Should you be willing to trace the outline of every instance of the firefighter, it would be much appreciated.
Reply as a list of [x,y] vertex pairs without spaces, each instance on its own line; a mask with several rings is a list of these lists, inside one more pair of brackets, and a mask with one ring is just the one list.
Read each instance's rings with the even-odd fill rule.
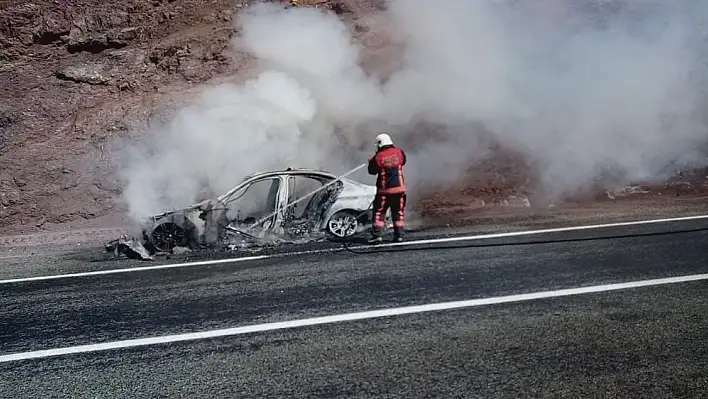
[[385,229],[384,221],[386,213],[390,208],[394,226],[394,241],[399,242],[403,240],[404,226],[404,212],[406,200],[406,190],[403,173],[403,167],[406,163],[406,154],[399,148],[393,145],[391,137],[384,132],[376,136],[376,154],[368,160],[368,174],[377,176],[376,183],[377,190],[373,205],[373,216],[372,237],[370,243],[379,243],[383,241],[382,236]]

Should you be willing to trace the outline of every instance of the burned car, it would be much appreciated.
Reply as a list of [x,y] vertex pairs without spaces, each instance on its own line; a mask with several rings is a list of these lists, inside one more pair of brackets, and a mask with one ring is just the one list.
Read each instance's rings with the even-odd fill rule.
[[242,182],[218,198],[206,200],[185,208],[166,212],[149,218],[142,227],[144,245],[151,253],[172,251],[176,247],[202,247],[217,246],[237,236],[247,240],[257,240],[273,236],[288,239],[317,236],[341,239],[355,235],[365,226],[371,223],[371,212],[367,212],[375,197],[376,187],[345,178],[340,178],[328,172],[309,169],[289,169],[285,170],[259,173],[245,177]]

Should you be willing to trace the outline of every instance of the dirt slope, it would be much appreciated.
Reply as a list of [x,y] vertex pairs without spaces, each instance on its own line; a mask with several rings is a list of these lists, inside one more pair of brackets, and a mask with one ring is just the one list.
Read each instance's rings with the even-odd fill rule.
[[[231,17],[248,3],[244,0],[131,0],[112,2],[99,0],[33,1],[0,1],[0,231],[32,230],[47,223],[62,223],[105,216],[117,211],[115,201],[121,190],[120,182],[111,177],[106,138],[116,135],[125,135],[135,127],[148,123],[202,84],[221,79],[241,79],[247,75],[251,60],[246,56],[229,52],[228,42],[233,33]],[[349,21],[380,6],[380,1],[335,1],[303,0],[299,6],[329,7]]]
[[[119,221],[121,212],[116,202],[122,186],[111,174],[107,137],[122,135],[161,116],[164,111],[202,84],[225,79],[240,79],[254,66],[249,58],[229,51],[228,42],[233,33],[230,20],[246,3],[240,0],[126,0],[119,2],[95,0],[0,0],[0,234],[39,230],[51,225],[84,225],[86,221]],[[471,213],[481,201],[527,207],[522,176],[517,169],[492,162],[488,168],[471,173],[466,183],[457,188],[426,194],[427,200],[418,203],[418,209],[426,215],[459,218],[460,207]],[[383,2],[374,0],[329,1],[303,0],[301,6],[330,7],[352,24],[357,18],[380,8]],[[692,183],[694,188],[702,188],[704,183],[700,179]],[[376,54],[377,48],[369,48],[370,54]]]
[[46,1],[15,1],[3,5],[0,13],[0,60],[0,85],[2,104],[0,110],[0,226],[41,224],[47,221],[57,223],[103,215],[110,211],[120,187],[106,176],[105,138],[128,130],[126,120],[147,121],[158,104],[165,101],[169,94],[216,76],[235,72],[242,64],[228,60],[224,53],[232,30],[228,26],[235,1],[137,1],[112,2],[67,0],[62,2]]

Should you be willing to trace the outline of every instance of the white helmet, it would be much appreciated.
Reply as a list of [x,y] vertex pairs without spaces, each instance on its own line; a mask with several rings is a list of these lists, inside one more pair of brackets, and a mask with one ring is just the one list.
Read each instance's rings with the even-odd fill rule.
[[385,133],[382,133],[376,136],[376,147],[379,148],[389,145],[393,145],[393,141],[389,135]]

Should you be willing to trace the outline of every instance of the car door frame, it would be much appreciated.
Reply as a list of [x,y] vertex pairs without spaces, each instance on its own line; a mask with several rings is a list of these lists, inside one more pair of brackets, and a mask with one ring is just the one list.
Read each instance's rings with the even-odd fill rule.
[[[290,191],[290,185],[289,185],[291,178],[293,181],[298,178],[302,178],[311,179],[317,181],[322,185],[316,189],[319,190],[325,185],[329,183],[329,181],[321,176],[315,174],[309,173],[299,173],[297,174],[289,174],[284,176],[286,179],[286,185],[285,201],[289,201]],[[310,195],[308,205],[314,199],[314,195]],[[287,205],[290,202],[286,202]],[[283,212],[283,216],[286,214]],[[307,194],[312,194],[311,192]]]
[[[284,217],[284,209],[287,202],[287,185],[283,183],[286,182],[283,175],[269,175],[267,176],[260,176],[242,183],[239,188],[233,191],[232,194],[241,190],[242,189],[248,190],[251,186],[265,180],[277,180],[279,185],[276,195],[275,213],[273,223],[266,229],[261,230],[261,232],[273,232],[277,228],[281,231]],[[228,225],[231,230],[240,231],[239,226],[233,224],[233,222]]]
[[288,189],[288,175],[283,175],[281,174],[276,176],[279,181],[279,185],[278,192],[276,196],[276,200],[275,219],[270,228],[266,231],[270,232],[274,232],[278,235],[284,234],[285,215],[285,211],[287,204],[289,187]]
[[[309,173],[305,172],[303,173],[292,173],[285,176],[287,177],[298,178],[296,177],[309,178],[315,180],[321,183],[321,186],[316,189],[321,190],[324,186],[328,185],[332,185],[334,181],[339,180],[329,176],[316,173]],[[334,202],[332,202],[325,208],[321,210],[321,214],[322,218],[326,218],[329,210],[332,206]],[[287,200],[290,194],[289,178],[287,179],[285,184],[286,188],[285,198],[287,202]],[[311,195],[308,204],[315,199],[316,193],[315,195]],[[285,216],[285,212],[283,209],[283,217]],[[324,221],[320,221],[320,225],[321,223]],[[335,185],[338,183],[334,183]],[[338,194],[334,194],[335,196]]]

